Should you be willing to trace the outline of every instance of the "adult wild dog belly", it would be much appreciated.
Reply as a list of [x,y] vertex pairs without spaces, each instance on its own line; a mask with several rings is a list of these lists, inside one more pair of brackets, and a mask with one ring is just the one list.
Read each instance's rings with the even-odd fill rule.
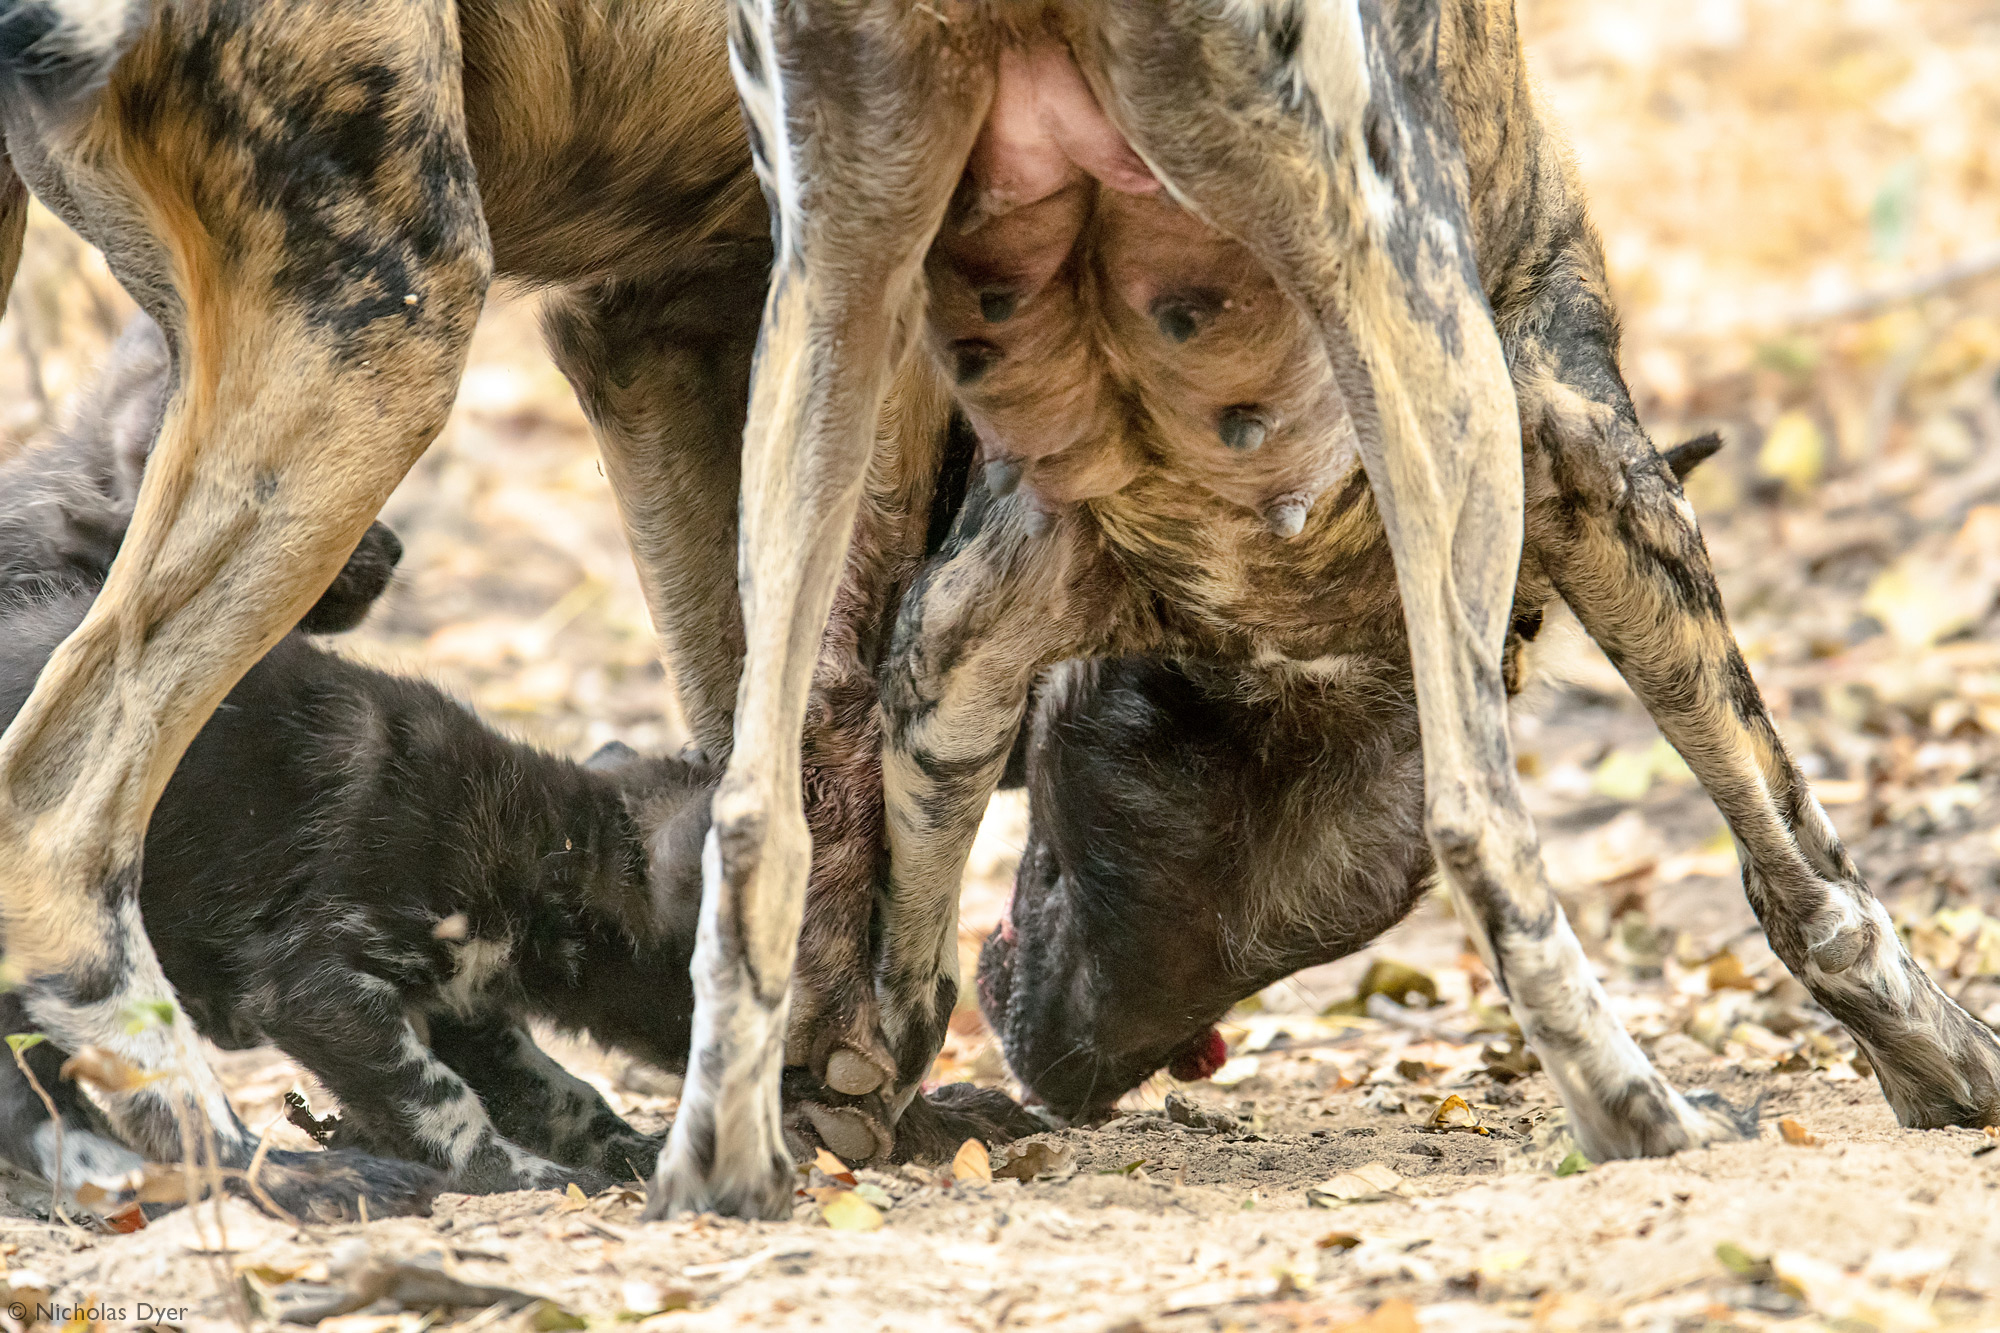
[[957,199],[929,258],[931,334],[980,439],[990,487],[1003,493],[1023,485],[1036,511],[1112,496],[1150,472],[1226,503],[1282,539],[1299,534],[1316,499],[1356,466],[1345,411],[1316,331],[1247,251],[1177,204],[1105,112],[1067,46],[1050,36],[1000,53],[993,106],[971,155]]

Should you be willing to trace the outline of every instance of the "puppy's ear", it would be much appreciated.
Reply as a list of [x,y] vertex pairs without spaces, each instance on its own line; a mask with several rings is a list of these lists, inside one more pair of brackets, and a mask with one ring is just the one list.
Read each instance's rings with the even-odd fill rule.
[[614,740],[603,745],[584,762],[583,768],[593,771],[604,771],[614,769],[640,757],[638,752],[622,742]]
[[1678,481],[1685,481],[1694,468],[1720,450],[1724,442],[1719,432],[1712,431],[1674,446],[1662,455]]
[[344,633],[358,626],[390,583],[405,548],[392,530],[379,521],[372,523],[329,588],[300,621],[299,628],[310,634]]

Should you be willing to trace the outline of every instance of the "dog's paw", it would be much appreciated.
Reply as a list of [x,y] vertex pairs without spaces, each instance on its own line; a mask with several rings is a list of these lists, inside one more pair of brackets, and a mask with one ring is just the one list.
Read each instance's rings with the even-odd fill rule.
[[966,1139],[978,1139],[991,1147],[1048,1130],[1051,1126],[1001,1091],[963,1083],[943,1086],[934,1092],[916,1097],[896,1124],[893,1161],[933,1164],[949,1161]]

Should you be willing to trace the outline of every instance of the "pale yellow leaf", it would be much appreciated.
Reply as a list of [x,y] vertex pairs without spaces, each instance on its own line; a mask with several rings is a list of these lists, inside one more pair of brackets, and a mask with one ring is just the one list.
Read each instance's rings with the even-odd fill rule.
[[980,1140],[968,1138],[960,1147],[952,1162],[952,1172],[954,1179],[961,1183],[990,1184],[993,1178],[990,1156],[986,1147]]
[[820,1202],[822,1215],[829,1228],[848,1231],[874,1231],[884,1226],[881,1211],[852,1191],[841,1191]]

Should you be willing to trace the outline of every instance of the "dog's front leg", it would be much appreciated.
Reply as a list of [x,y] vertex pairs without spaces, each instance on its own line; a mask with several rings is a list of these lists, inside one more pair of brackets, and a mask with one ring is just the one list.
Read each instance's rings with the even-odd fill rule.
[[1392,551],[1405,614],[1421,721],[1427,831],[1445,880],[1567,1105],[1585,1152],[1598,1159],[1664,1153],[1734,1131],[1725,1118],[1696,1108],[1661,1079],[1614,1017],[1549,887],[1512,763],[1500,660],[1522,541],[1522,471],[1516,405],[1502,351],[1476,272],[1465,163],[1441,90],[1441,53],[1483,58],[1439,39],[1439,8],[1242,3],[1222,12],[1191,1],[1105,8],[1100,66],[1108,71],[1115,117],[1170,190],[1223,231],[1244,242],[1319,323],[1357,429],[1363,460]]
[[885,1035],[897,1062],[897,1080],[885,1094],[892,1117],[908,1106],[941,1045],[958,990],[957,902],[965,862],[991,794],[1003,772],[1037,674],[1054,661],[1106,647],[1116,630],[1121,582],[1098,548],[1090,518],[1080,509],[1059,514],[1041,535],[1028,501],[1017,493],[996,501],[976,479],[951,539],[905,596],[882,687],[884,795],[890,874],[878,914],[880,934],[876,982]]
[[428,1016],[430,1050],[474,1090],[498,1134],[517,1146],[567,1168],[602,1172],[614,1180],[644,1181],[655,1167],[661,1139],[638,1132],[612,1109],[595,1088],[567,1070],[538,1045],[529,1031],[504,1013],[483,1013],[467,1019],[443,1011]]
[[990,75],[951,46],[952,29],[933,11],[888,0],[841,4],[735,0],[730,31],[731,57],[760,177],[772,207],[776,257],[752,379],[743,461],[739,566],[746,649],[729,769],[715,797],[694,966],[696,1010],[685,1092],[648,1202],[651,1216],[709,1210],[763,1217],[789,1216],[793,1181],[780,1127],[779,1094],[788,1001],[811,845],[803,816],[799,752],[809,684],[850,535],[886,386],[922,315],[921,263],[962,170],[990,93]]
[[[138,1071],[105,1101],[118,1132],[150,1160],[174,1160],[213,1141],[223,1166],[245,1167],[258,1144],[229,1107],[144,933],[137,896],[147,818],[186,746],[228,690],[314,603],[353,550],[382,503],[446,418],[491,267],[458,95],[458,37],[447,10],[421,0],[353,5],[287,0],[244,6],[194,2],[140,6],[137,39],[87,105],[30,116],[10,85],[3,97],[16,166],[104,250],[114,271],[169,334],[175,384],[121,552],[87,617],[51,659],[0,743],[0,910],[9,967],[38,1030],[70,1049],[109,1048]],[[312,1213],[355,1183],[340,1159],[320,1153],[310,1163],[267,1161],[263,1184],[285,1207]]]

